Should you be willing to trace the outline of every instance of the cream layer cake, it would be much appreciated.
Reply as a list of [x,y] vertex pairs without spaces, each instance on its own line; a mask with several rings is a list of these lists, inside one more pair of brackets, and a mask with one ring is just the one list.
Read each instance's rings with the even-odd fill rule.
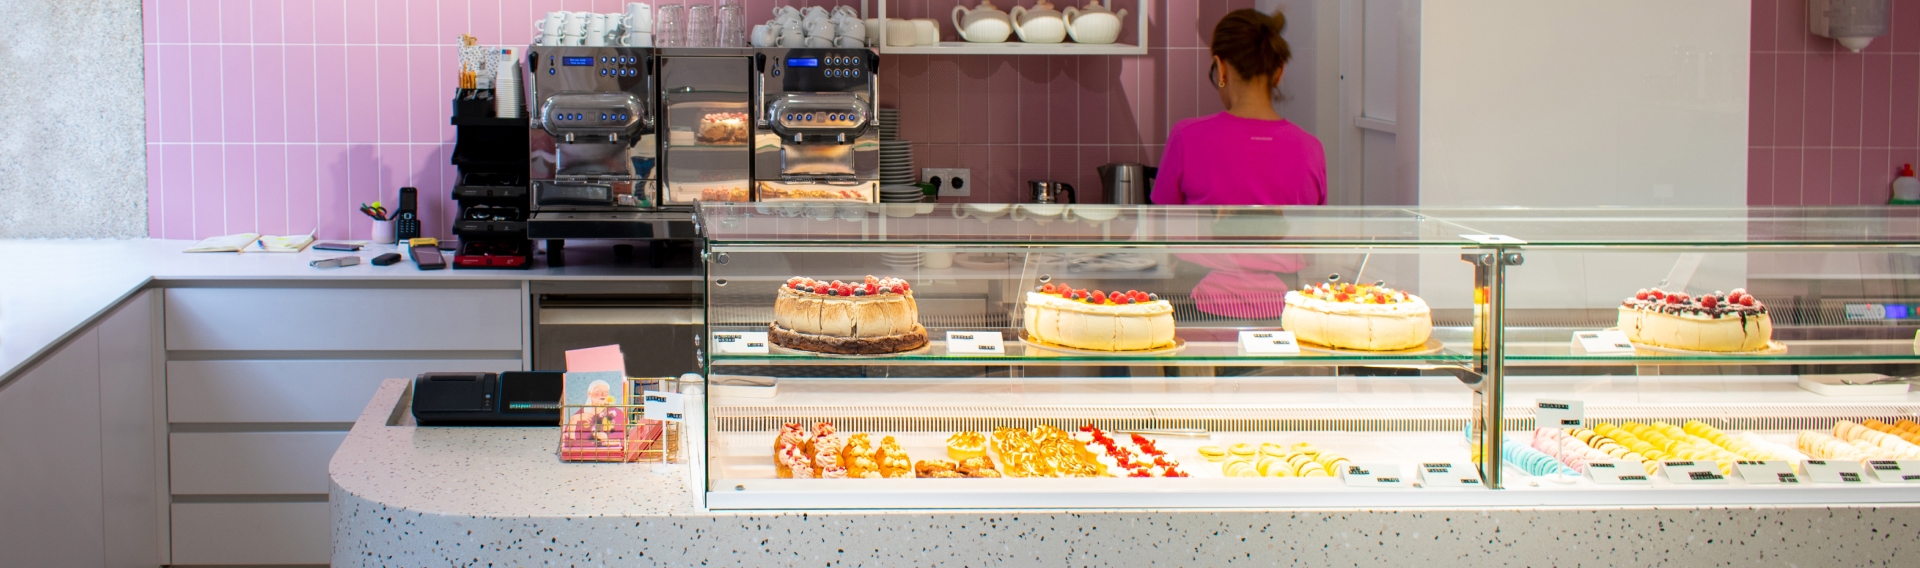
[[1282,318],[1283,328],[1294,333],[1299,341],[1336,348],[1369,351],[1396,351],[1424,346],[1432,332],[1431,309],[1420,297],[1379,285],[1364,285],[1324,283],[1287,293]]
[[1634,343],[1682,350],[1716,352],[1748,352],[1766,349],[1771,338],[1772,325],[1766,306],[1742,289],[1723,295],[1717,292],[1697,298],[1678,292],[1670,293],[1654,288],[1640,290],[1631,298],[1626,299],[1618,309],[1618,326]]

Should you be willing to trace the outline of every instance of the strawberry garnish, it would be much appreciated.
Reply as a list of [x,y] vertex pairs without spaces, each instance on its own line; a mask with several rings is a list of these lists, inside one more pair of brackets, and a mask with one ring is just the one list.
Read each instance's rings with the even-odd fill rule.
[[1636,300],[1645,301],[1650,297],[1650,292],[1646,289],[1641,289],[1636,292],[1635,297]]
[[1750,307],[1755,306],[1757,302],[1751,295],[1742,295],[1739,303],[1743,306]]
[[1054,285],[1050,284],[1045,284],[1047,285],[1043,285],[1042,290],[1043,293],[1054,293],[1055,289]]
[[1714,308],[1718,302],[1716,296],[1708,295],[1701,298],[1700,301],[1701,306],[1705,308]]

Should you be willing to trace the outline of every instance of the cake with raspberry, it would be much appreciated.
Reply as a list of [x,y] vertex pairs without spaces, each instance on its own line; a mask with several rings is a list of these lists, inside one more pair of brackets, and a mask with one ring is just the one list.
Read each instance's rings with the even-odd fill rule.
[[1639,290],[1633,297],[1626,299],[1618,309],[1618,326],[1633,343],[1682,350],[1714,352],[1747,352],[1765,350],[1771,339],[1772,326],[1766,305],[1740,288],[1725,294],[1717,292],[1696,298],[1681,292],[1669,292],[1653,288]]
[[917,349],[927,344],[927,332],[918,322],[917,308],[908,283],[896,278],[878,278],[869,275],[863,281],[843,282],[837,280],[825,282],[803,277],[792,278],[780,287],[774,306],[775,320],[770,325],[769,340],[775,345],[792,349],[823,353],[857,355],[889,354]]
[[1294,332],[1297,341],[1334,348],[1368,351],[1396,351],[1424,346],[1432,333],[1431,309],[1420,297],[1379,284],[1322,283],[1286,293],[1282,320],[1283,329]]
[[1024,315],[1024,327],[1029,339],[1037,342],[1093,351],[1136,351],[1166,348],[1174,345],[1173,305],[1154,294],[1131,290],[1108,293],[1101,290],[1076,289],[1064,283],[1044,285],[1027,294]]

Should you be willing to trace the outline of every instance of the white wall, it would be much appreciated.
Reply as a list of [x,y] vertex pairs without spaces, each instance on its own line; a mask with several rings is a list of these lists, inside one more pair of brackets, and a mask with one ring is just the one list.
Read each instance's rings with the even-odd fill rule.
[[[1417,127],[1415,155],[1420,206],[1438,206],[1745,206],[1750,0],[1470,0],[1419,1]],[[1638,288],[1656,285],[1679,261],[1678,254],[1598,255],[1530,254],[1526,266],[1509,271],[1514,287],[1508,306],[1519,308],[1606,306]],[[1422,292],[1438,307],[1466,307],[1470,268],[1464,263],[1436,257],[1422,264]],[[1701,265],[1698,284],[1731,287],[1744,275],[1744,257],[1722,254]]]
[[1750,0],[1476,0],[1422,2],[1419,185],[1421,205],[1590,206],[1594,205],[1741,206],[1745,201]]

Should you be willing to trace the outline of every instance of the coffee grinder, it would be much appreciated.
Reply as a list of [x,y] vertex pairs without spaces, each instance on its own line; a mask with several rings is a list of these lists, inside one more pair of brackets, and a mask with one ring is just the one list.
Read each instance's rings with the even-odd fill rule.
[[879,165],[879,130],[876,126],[878,54],[863,48],[759,48],[754,55],[756,101],[755,114],[754,177],[757,200],[822,199],[876,202],[878,195]]

